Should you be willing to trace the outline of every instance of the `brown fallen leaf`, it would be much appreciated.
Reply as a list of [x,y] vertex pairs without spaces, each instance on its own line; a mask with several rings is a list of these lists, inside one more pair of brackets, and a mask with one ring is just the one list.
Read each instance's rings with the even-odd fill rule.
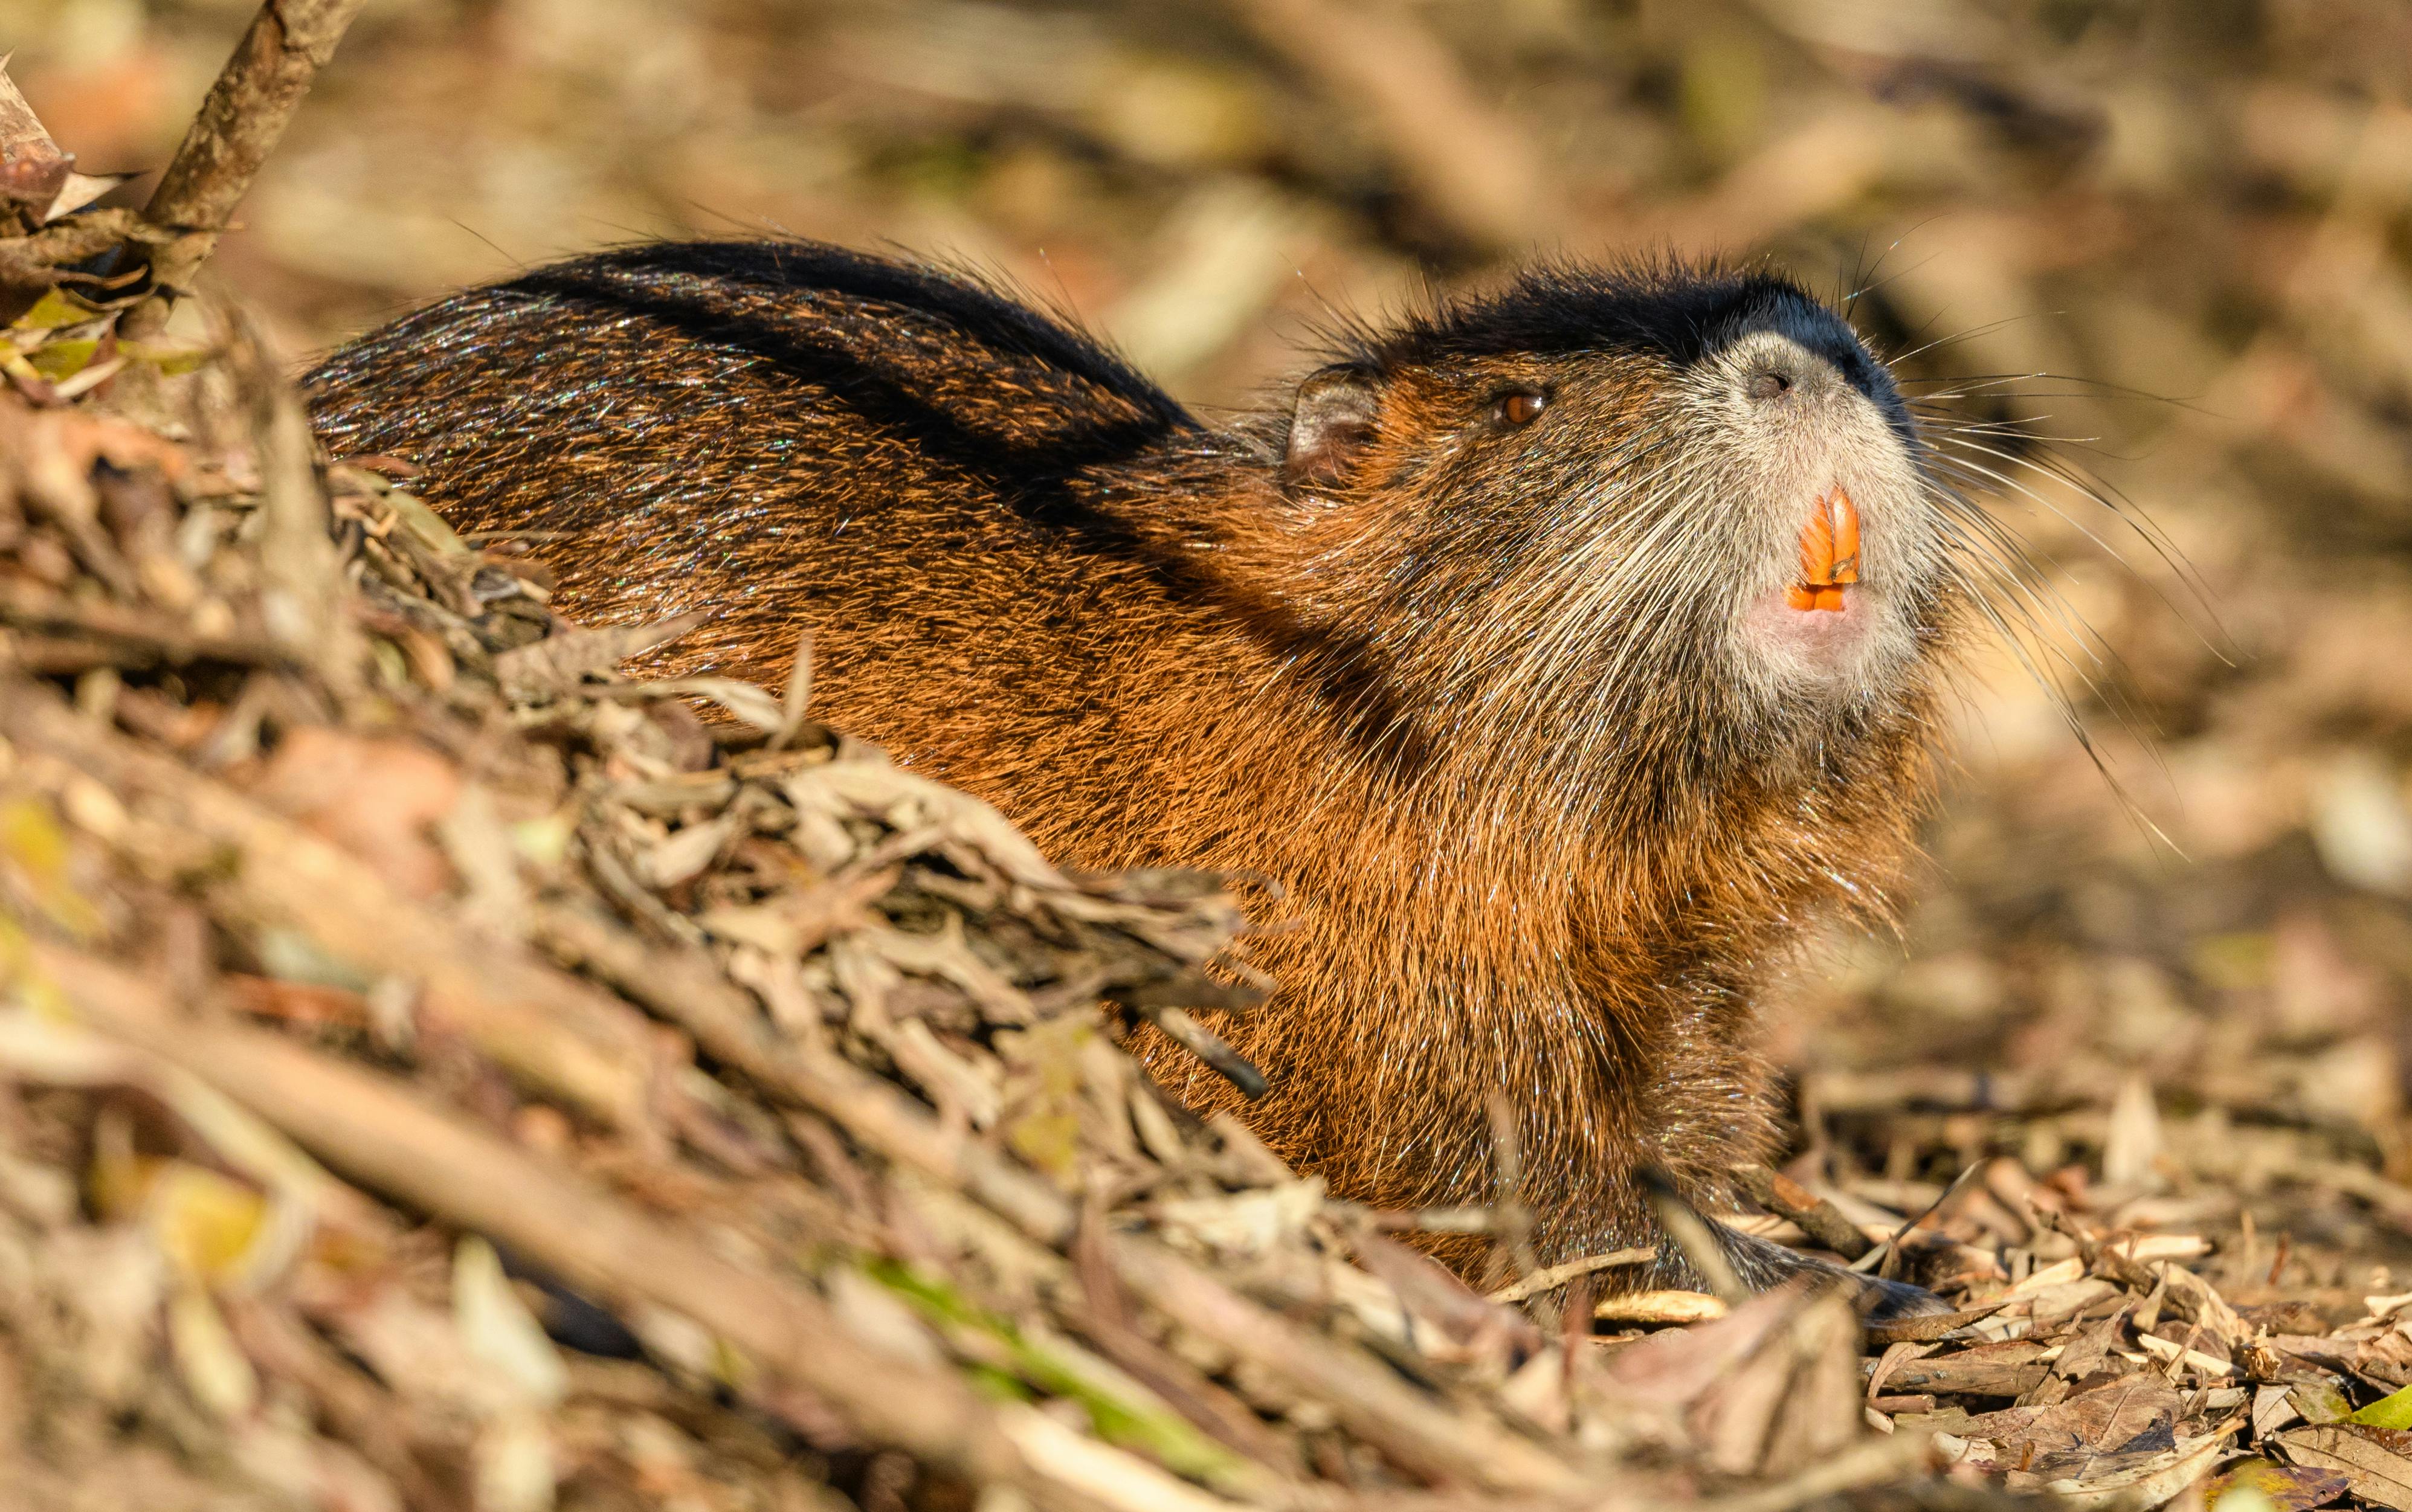
[[1798,1301],[1798,1291],[1788,1288],[1758,1296],[1728,1314],[1714,1298],[1684,1292],[1648,1292],[1601,1302],[1596,1316],[1608,1317],[1611,1304],[1649,1303],[1649,1309],[1674,1313],[1692,1304],[1664,1305],[1683,1298],[1717,1305],[1718,1313],[1704,1314],[1712,1320],[1692,1328],[1657,1334],[1619,1352],[1609,1362],[1607,1375],[1616,1389],[1676,1407],[1690,1402],[1735,1363],[1748,1357],[1788,1315]]
[[2361,1343],[2356,1350],[2351,1364],[2355,1373],[2399,1388],[2412,1380],[2412,1341],[2397,1330],[2390,1329]]
[[2036,1480],[2073,1479],[2090,1481],[2135,1469],[2175,1446],[2174,1425],[2182,1414],[2185,1400],[2155,1377],[2137,1376],[2050,1405],[2017,1406],[1971,1417],[1955,1433],[1993,1445],[1993,1462],[2028,1474]]
[[2051,1480],[2044,1488],[2059,1494],[2064,1506],[2081,1512],[2116,1507],[2141,1509],[2158,1507],[2173,1500],[2205,1475],[2225,1448],[2228,1434],[2222,1432],[2179,1442],[2175,1447],[2131,1467],[2084,1482],[2070,1478]]
[[589,676],[612,672],[625,661],[681,638],[703,624],[711,616],[699,609],[648,624],[600,627],[553,635],[496,655],[494,669],[505,692],[511,697],[525,698],[569,692]]
[[1595,1316],[1601,1321],[1655,1325],[1701,1323],[1721,1319],[1728,1315],[1726,1304],[1711,1295],[1682,1291],[1649,1291],[1601,1299],[1596,1306]]
[[1522,1314],[1489,1300],[1428,1256],[1380,1235],[1367,1232],[1352,1236],[1351,1244],[1360,1264],[1391,1288],[1406,1310],[1439,1331],[1466,1360],[1493,1359],[1503,1375],[1508,1361],[1528,1358],[1542,1347],[1542,1336]]
[[1864,1324],[1862,1332],[1868,1345],[1880,1348],[1897,1343],[1934,1342],[1990,1316],[2006,1305],[2006,1301],[1997,1301],[1972,1309],[1949,1313],[1908,1316]]
[[2299,1429],[2277,1435],[2272,1443],[2297,1467],[2335,1472],[2346,1477],[2350,1492],[2360,1500],[2403,1512],[2412,1512],[2412,1431],[2382,1429],[2346,1423],[2331,1423]]
[[1761,1350],[1754,1368],[1782,1379],[1772,1413],[1765,1425],[1756,1471],[1762,1475],[1780,1475],[1799,1465],[1822,1462],[1864,1433],[1864,1408],[1857,1389],[1859,1368],[1859,1320],[1846,1298],[1832,1293],[1811,1299],[1774,1345]]
[[2184,1408],[2184,1400],[2154,1375],[2136,1375],[2041,1409],[2023,1435],[2038,1451],[2027,1468],[2046,1479],[2072,1478],[2085,1483],[2133,1468],[2176,1447],[2175,1426]]
[[2054,1373],[2066,1380],[2081,1381],[2101,1367],[2120,1342],[2131,1307],[2123,1306],[2110,1316],[2085,1329],[2064,1346],[2062,1356],[2054,1364]]

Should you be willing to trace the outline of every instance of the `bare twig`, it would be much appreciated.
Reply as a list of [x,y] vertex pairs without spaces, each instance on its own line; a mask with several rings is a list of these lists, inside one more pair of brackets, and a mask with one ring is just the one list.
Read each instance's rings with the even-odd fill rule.
[[1715,1296],[1730,1307],[1749,1297],[1748,1289],[1741,1283],[1716,1237],[1713,1226],[1683,1197],[1664,1172],[1647,1167],[1636,1173],[1662,1226]]
[[1752,1198],[1763,1208],[1800,1226],[1814,1240],[1850,1262],[1867,1255],[1874,1243],[1830,1199],[1816,1196],[1778,1171],[1756,1164],[1735,1167],[1735,1176]]
[[1445,1482],[1463,1482],[1514,1492],[1572,1492],[1587,1482],[1578,1466],[1474,1409],[1454,1410],[1409,1387],[1397,1373],[1360,1350],[1343,1347],[1246,1299],[1165,1246],[1134,1238],[1106,1240],[1104,1246],[1123,1284],[1164,1313],[1331,1407],[1341,1421],[1408,1470]]
[[1875,1437],[1844,1450],[1790,1478],[1761,1489],[1701,1503],[1699,1512],[1785,1512],[1856,1488],[1875,1485],[1906,1476],[1929,1467],[1934,1455],[1932,1440],[1925,1434],[1904,1431],[1888,1437]]
[[[1940,1211],[1957,1194],[1965,1188],[1973,1177],[1983,1168],[1984,1161],[1969,1164],[1925,1210],[1909,1217],[1884,1243],[1876,1272],[1880,1278],[1890,1279],[1898,1273],[1903,1243],[1912,1232]],[[1863,1267],[1864,1255],[1859,1267]]]
[[1525,1196],[1522,1138],[1513,1107],[1505,1096],[1494,1094],[1486,1102],[1486,1114],[1492,1137],[1494,1169],[1498,1187],[1497,1207],[1503,1240],[1517,1274],[1528,1277],[1538,1269],[1537,1255],[1531,1241],[1536,1216]]
[[140,667],[210,660],[243,666],[274,665],[288,659],[281,648],[266,639],[237,631],[225,633],[197,631],[178,618],[143,606],[122,604],[104,599],[74,599],[23,580],[0,581],[0,624],[38,635],[64,637],[97,642],[116,666]]
[[1268,1092],[1268,1083],[1262,1072],[1224,1040],[1198,1022],[1189,1013],[1178,1007],[1142,1007],[1138,1009],[1147,1020],[1231,1083],[1250,1102],[1260,1098]]
[[174,299],[187,290],[294,111],[362,5],[364,0],[266,0],[222,70],[144,211],[148,221],[177,235],[153,256],[153,294],[122,323],[123,334],[137,340],[154,337],[164,328]]
[[276,373],[248,324],[240,319],[231,359],[254,395],[252,421],[260,468],[262,536],[259,561],[264,577],[263,605],[271,634],[297,655],[307,659],[327,683],[339,689],[352,683],[356,631],[344,613],[345,583],[337,550],[331,537],[328,501],[316,476],[311,428],[299,398]]
[[[1470,1234],[1506,1237],[1514,1226],[1510,1219],[1495,1207],[1478,1205],[1444,1205],[1415,1209],[1394,1210],[1364,1209],[1367,1219],[1376,1230],[1391,1232],[1414,1232],[1429,1234]],[[1344,1205],[1331,1203],[1335,1209]]]
[[1501,1303],[1514,1303],[1560,1287],[1605,1270],[1650,1264],[1657,1258],[1659,1251],[1654,1247],[1633,1247],[1608,1252],[1542,1269],[1490,1295],[1489,1300]]

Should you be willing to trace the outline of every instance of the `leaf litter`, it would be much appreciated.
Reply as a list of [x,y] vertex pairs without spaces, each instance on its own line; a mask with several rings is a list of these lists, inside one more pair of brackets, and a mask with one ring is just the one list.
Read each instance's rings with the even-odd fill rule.
[[[1158,1094],[1125,1047],[1143,1019],[1206,1057],[1229,1056],[1184,1010],[1243,1009],[1261,989],[1222,960],[1243,919],[1221,878],[1176,872],[1066,875],[987,806],[904,771],[810,717],[808,647],[783,696],[726,680],[629,681],[617,667],[697,624],[584,628],[552,610],[542,541],[463,538],[406,492],[407,466],[312,454],[291,402],[236,316],[197,349],[110,347],[116,293],[51,282],[5,331],[0,433],[0,1466],[29,1505],[394,1508],[982,1506],[1708,1505],[2412,1505],[2412,1298],[2313,1283],[2244,1284],[2237,1254],[2169,1219],[2168,1170],[2217,1193],[2214,1147],[2169,1127],[2142,1078],[2073,1096],[2049,1079],[1963,1089],[1949,1076],[1826,1078],[1817,1158],[1736,1174],[1760,1211],[1728,1221],[1937,1291],[1951,1314],[1865,1327],[1840,1296],[1795,1287],[1744,1300],[1619,1290],[1615,1255],[1478,1294],[1408,1244],[1423,1226],[1512,1236],[1507,1215],[1372,1212],[1285,1168],[1228,1117],[1202,1122]],[[2405,1225],[2412,1196],[2375,1168],[2298,1140],[2274,1156],[2293,1178]],[[1968,1150],[1964,1108],[1993,1116],[1987,1150],[2096,1151],[2093,1166]],[[86,213],[64,183],[27,229]]]

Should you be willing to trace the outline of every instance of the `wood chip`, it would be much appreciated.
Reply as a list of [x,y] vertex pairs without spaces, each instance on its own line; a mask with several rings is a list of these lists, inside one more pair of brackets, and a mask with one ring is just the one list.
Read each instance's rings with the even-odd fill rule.
[[1721,1319],[1728,1314],[1728,1304],[1712,1295],[1684,1291],[1655,1290],[1605,1299],[1596,1304],[1594,1314],[1598,1320],[1615,1323],[1653,1325],[1688,1324]]

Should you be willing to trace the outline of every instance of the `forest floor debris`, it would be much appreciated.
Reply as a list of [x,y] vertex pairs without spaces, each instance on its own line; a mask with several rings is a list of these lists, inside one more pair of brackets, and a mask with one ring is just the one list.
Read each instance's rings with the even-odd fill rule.
[[[22,295],[0,343],[0,1506],[437,1508],[1231,1507],[1997,1505],[2412,1506],[2412,1206],[2402,1154],[2336,1107],[2376,1028],[2222,1042],[2156,1079],[2072,1052],[2085,995],[2032,1027],[2014,1069],[1934,1049],[1923,1063],[1811,1064],[1796,1087],[1805,1151],[1743,1180],[1765,1211],[1730,1220],[1941,1293],[1955,1313],[1869,1329],[1834,1295],[1620,1294],[1616,1254],[1478,1295],[1410,1247],[1415,1225],[1482,1216],[1368,1212],[1283,1167],[1229,1120],[1202,1123],[1162,1098],[1119,1043],[1138,1017],[1215,1051],[1184,1011],[1245,1000],[1216,958],[1243,919],[1215,877],[1063,874],[986,807],[898,770],[811,718],[808,647],[787,689],[622,679],[621,659],[693,624],[590,630],[552,612],[543,540],[464,540],[407,494],[405,464],[315,456],[296,406],[238,322],[190,346],[116,339],[140,286],[75,269],[141,224],[51,193],[22,203],[0,276]],[[2295,912],[2271,939],[2201,941],[2197,975],[2285,1000],[2377,1003],[2358,948],[2387,923],[2351,911]],[[1987,972],[2052,970],[2022,937],[1997,960],[1972,946],[1886,988],[1905,1015],[1984,995]],[[2082,976],[2150,999],[2140,953]]]
[[[2248,1491],[2273,1505],[2403,1505],[2412,1461],[2412,1297],[2257,1284],[2160,1192],[2168,1134],[2150,1094],[2113,1101],[2100,1178],[1988,1154],[1947,1187],[1852,1170],[1837,1152],[1743,1177],[1768,1211],[1735,1221],[1942,1293],[1955,1314],[1866,1329],[1841,1296],[1794,1288],[1745,1300],[1615,1291],[1618,1254],[1480,1296],[1402,1240],[1431,1215],[1369,1212],[1285,1168],[1228,1118],[1203,1123],[1159,1094],[1119,1042],[1138,1020],[1248,1000],[1216,961],[1243,920],[1217,878],[1186,873],[1066,875],[984,805],[904,771],[811,719],[807,647],[784,695],[712,679],[631,683],[614,664],[691,621],[637,631],[579,628],[551,609],[542,542],[463,539],[395,484],[390,461],[316,457],[290,398],[237,329],[133,383],[66,389],[101,353],[109,308],[56,292],[6,333],[29,379],[0,394],[0,1435],[36,1505],[412,1507],[932,1505],[1016,1493],[1044,1506],[1334,1506],[1374,1495],[1520,1505],[1798,1505],[1835,1497],[1945,1505],[2045,1490],[2104,1506]],[[2056,1117],[2048,1088],[1813,1086],[1831,1125],[1891,1117],[1914,1142],[1937,1100]],[[2333,1157],[2303,1170],[2398,1222],[2412,1200],[2372,1167]]]

